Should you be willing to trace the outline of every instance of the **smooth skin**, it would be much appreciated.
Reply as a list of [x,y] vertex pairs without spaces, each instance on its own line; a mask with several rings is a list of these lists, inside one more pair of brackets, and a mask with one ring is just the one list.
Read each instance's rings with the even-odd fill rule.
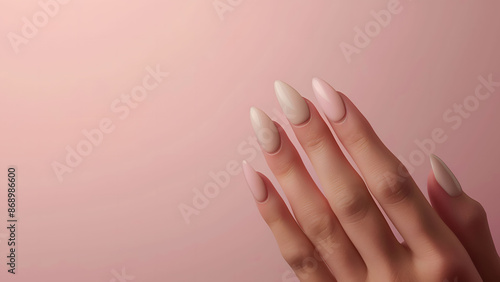
[[[500,281],[500,259],[496,251],[483,207],[464,192],[458,181],[443,161],[436,156],[430,156],[433,170],[428,178],[429,203],[404,166],[381,141],[363,115],[347,97],[319,78],[314,78],[312,83],[316,98],[326,117],[326,122],[314,105],[289,85],[280,81],[275,82],[276,94],[296,137],[318,176],[319,184],[315,183],[296,149],[281,126],[272,120],[262,111],[256,108],[251,108],[251,121],[267,163],[283,190],[291,206],[290,211],[267,177],[257,172],[247,162],[243,163],[246,178],[260,213],[272,231],[284,258],[301,281],[313,282],[320,281],[423,281],[427,282],[462,281]],[[381,208],[404,239],[402,243],[397,240],[383,214]],[[342,151],[341,145],[354,161],[352,165]]]

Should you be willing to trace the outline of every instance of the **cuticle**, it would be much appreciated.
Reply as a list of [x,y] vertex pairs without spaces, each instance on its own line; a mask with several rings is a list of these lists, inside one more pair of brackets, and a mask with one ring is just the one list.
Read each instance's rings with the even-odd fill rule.
[[348,117],[348,113],[347,106],[346,102],[344,98],[345,95],[342,92],[338,91],[337,91],[342,101],[344,109],[344,116],[338,121],[333,123],[339,125],[344,124]]
[[348,117],[347,110],[346,112],[342,118],[343,119],[338,120],[340,121],[334,122],[332,122],[336,125],[340,125],[345,123]]
[[267,155],[272,156],[276,155],[281,151],[282,147],[282,141],[281,134],[279,134],[280,141],[279,146],[274,152],[270,153],[266,151],[264,151]]
[[312,115],[311,104],[312,104],[308,99],[304,98],[305,101],[308,106],[309,115],[307,119],[299,124],[296,125],[291,123],[290,124],[295,127],[298,128],[306,127],[311,121],[312,119]]
[[296,125],[294,124],[292,124],[294,127],[299,128],[305,127],[311,122],[312,118],[311,112],[309,108],[309,116],[307,120],[301,123]]
[[266,199],[263,201],[255,201],[259,204],[266,204],[269,200],[270,196],[269,198],[269,190],[267,190],[267,184],[266,186]]

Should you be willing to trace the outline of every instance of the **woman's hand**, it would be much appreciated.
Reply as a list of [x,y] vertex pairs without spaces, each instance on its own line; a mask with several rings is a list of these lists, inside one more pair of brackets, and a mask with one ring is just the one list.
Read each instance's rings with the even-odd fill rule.
[[[427,282],[462,281],[500,281],[500,260],[491,237],[485,212],[481,205],[466,195],[447,166],[437,156],[431,156],[432,171],[428,179],[428,186],[432,207],[421,192],[403,165],[379,139],[366,119],[345,95],[336,91],[323,80],[315,78],[312,83],[316,97],[337,137],[353,160],[360,172],[355,170],[341,150],[330,129],[311,102],[305,99],[292,87],[280,81],[275,82],[276,94],[297,138],[312,164],[323,189],[322,193],[307,170],[296,149],[290,141],[282,127],[257,108],[251,108],[251,121],[268,165],[282,187],[293,211],[293,216],[269,180],[244,162],[245,175],[262,216],[274,234],[283,256],[301,281],[423,281]],[[377,202],[404,239],[403,243],[398,242],[377,204]]]

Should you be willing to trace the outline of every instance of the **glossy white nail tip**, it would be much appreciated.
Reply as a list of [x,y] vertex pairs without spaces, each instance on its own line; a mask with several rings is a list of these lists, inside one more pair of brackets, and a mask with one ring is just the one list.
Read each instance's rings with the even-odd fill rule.
[[250,110],[250,115],[252,126],[257,137],[257,139],[263,150],[269,153],[274,153],[279,149],[280,145],[280,138],[278,130],[273,121],[261,110],[252,106]]
[[310,116],[309,108],[306,102],[302,96],[295,89],[289,85],[281,81],[276,80],[274,84],[275,91],[280,105],[285,115],[290,122],[295,125],[298,125],[308,120]]
[[440,158],[433,154],[431,154],[430,157],[431,165],[436,179],[439,185],[452,197],[458,196],[462,194],[462,189],[460,184],[455,176],[449,168]]

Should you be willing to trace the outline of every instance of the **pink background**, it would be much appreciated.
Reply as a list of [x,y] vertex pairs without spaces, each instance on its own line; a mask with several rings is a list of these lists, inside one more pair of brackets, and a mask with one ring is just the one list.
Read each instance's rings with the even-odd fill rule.
[[[0,281],[27,281],[293,281],[270,232],[258,213],[240,169],[231,175],[228,183],[215,183],[210,173],[227,174],[227,167],[246,159],[259,170],[270,175],[261,155],[248,141],[253,135],[248,116],[248,108],[254,104],[277,118],[279,106],[273,91],[273,80],[279,79],[289,83],[314,102],[310,81],[313,76],[322,77],[349,96],[367,116],[381,137],[396,155],[408,159],[418,148],[414,141],[429,138],[433,129],[442,127],[448,136],[446,143],[436,145],[435,153],[444,159],[456,174],[466,192],[481,202],[487,210],[494,238],[500,247],[500,191],[496,180],[500,159],[498,122],[500,118],[500,87],[454,130],[442,117],[446,111],[473,94],[480,75],[500,81],[499,1],[485,1],[460,4],[450,1],[400,1],[401,11],[348,61],[339,47],[342,42],[354,45],[355,27],[363,28],[374,19],[370,11],[387,9],[388,0],[366,1],[362,4],[332,0],[300,1],[286,0],[270,1],[220,0],[232,8],[219,15],[211,0],[199,1],[68,1],[18,49],[9,40],[8,33],[22,34],[23,16],[31,21],[42,9],[36,0],[14,1],[0,0],[0,160],[4,181],[8,165],[16,165],[18,170],[18,275],[12,276],[5,271],[7,189],[0,189]],[[115,127],[81,163],[59,181],[52,167],[53,162],[65,163],[66,145],[74,148],[85,138],[81,131],[97,128],[102,118],[109,118]],[[124,119],[110,109],[113,101],[142,83],[148,66],[157,67],[170,74]],[[219,188],[218,194],[186,222],[179,209],[182,204],[193,206],[194,189],[202,190],[208,185]],[[424,191],[430,165],[427,158],[423,164],[415,166],[414,177]],[[123,269],[128,278],[118,278]]]

